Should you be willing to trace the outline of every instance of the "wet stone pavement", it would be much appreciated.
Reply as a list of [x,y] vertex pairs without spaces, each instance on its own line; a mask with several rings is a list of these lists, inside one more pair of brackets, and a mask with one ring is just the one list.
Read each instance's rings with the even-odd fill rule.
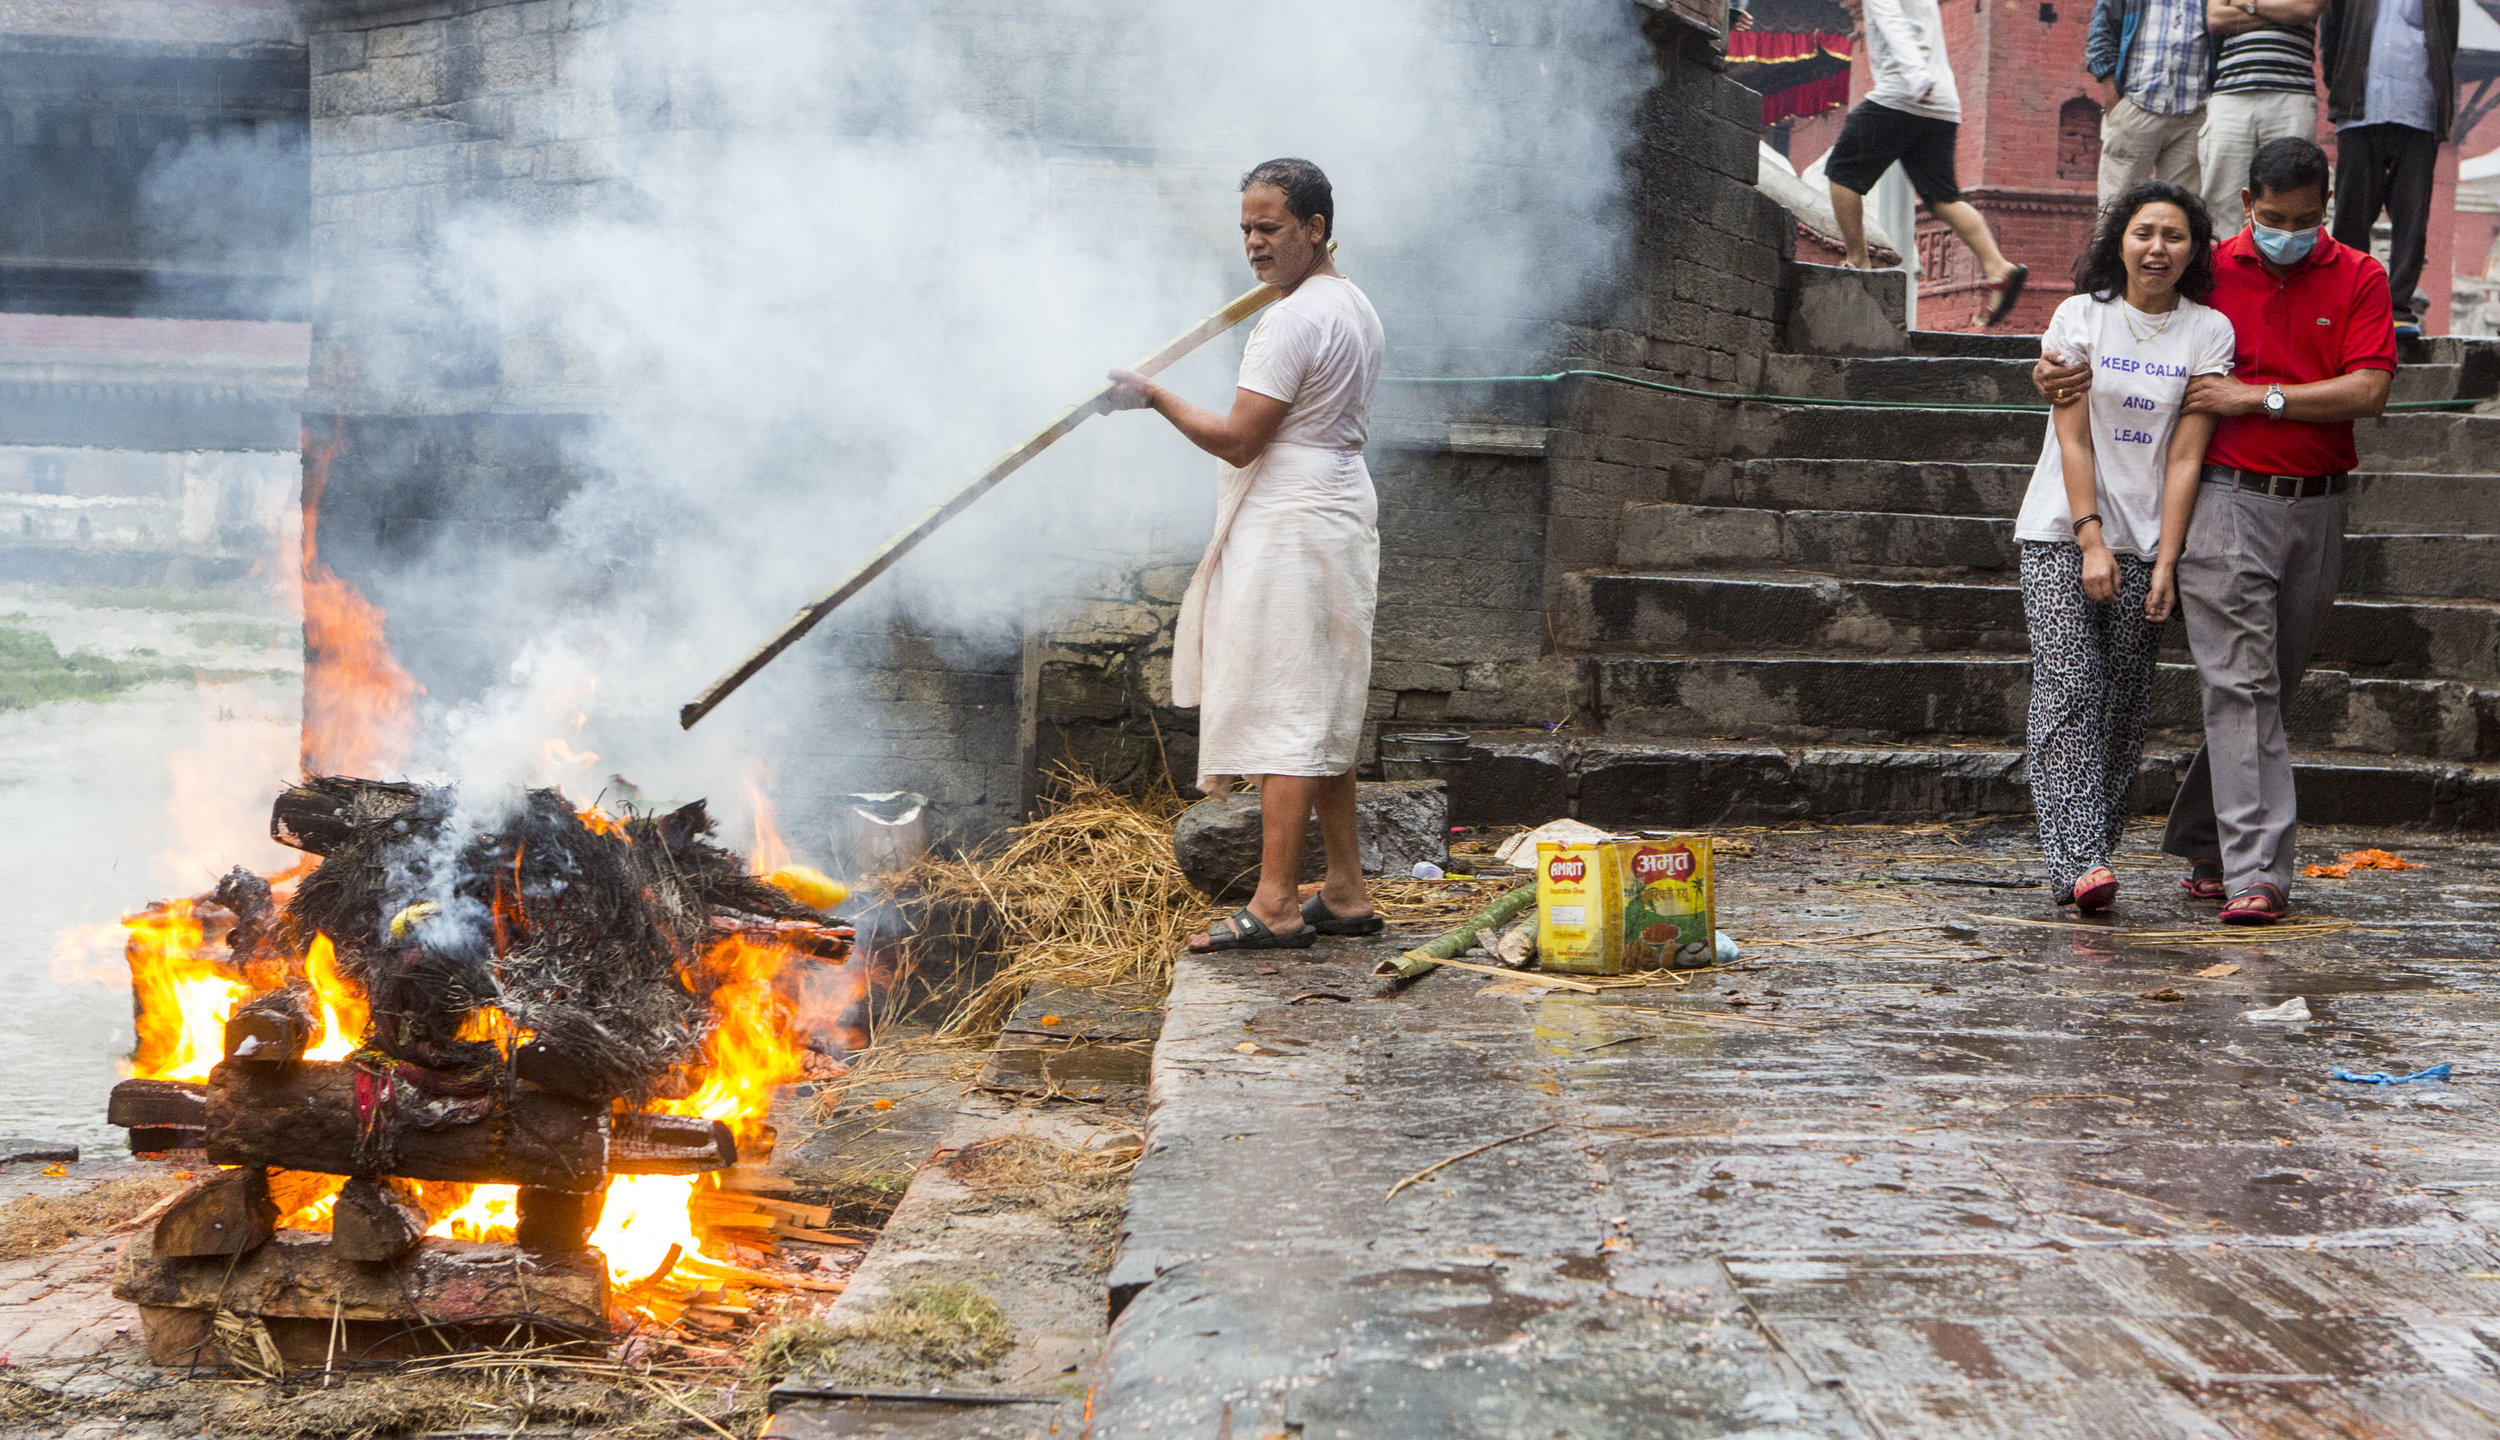
[[[2432,836],[2310,833],[2303,860],[2381,844],[2426,868],[2301,883],[2296,930],[2223,932],[2139,832],[2120,867],[2128,892],[2105,924],[2060,926],[2044,890],[1946,883],[2037,874],[2025,830],[2000,826],[1752,832],[1753,855],[1722,862],[1722,928],[1746,941],[1746,960],[1688,984],[1580,994],[1446,968],[1393,992],[1368,977],[1379,944],[1336,942],[1294,957],[1184,959],[1156,1060],[1149,1152],[1134,1178],[1092,1433],[1098,1437],[2091,1436],[2489,1437],[2500,1431],[2500,847]],[[2451,1078],[2386,1087],[2334,1081],[2332,1070],[2405,1072],[2444,1063]],[[2245,1020],[2243,1014],[2302,996],[2309,1024]],[[1390,1196],[1401,1179],[1493,1143]]]

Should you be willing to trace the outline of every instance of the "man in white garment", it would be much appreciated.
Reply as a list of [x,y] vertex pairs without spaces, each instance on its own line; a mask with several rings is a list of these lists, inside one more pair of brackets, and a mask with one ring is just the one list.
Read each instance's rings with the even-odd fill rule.
[[[1354,770],[1367,699],[1379,556],[1376,495],[1361,453],[1385,345],[1379,319],[1365,296],[1332,264],[1333,192],[1324,174],[1307,160],[1279,159],[1255,167],[1242,181],[1241,227],[1251,270],[1285,295],[1266,310],[1247,344],[1230,413],[1196,407],[1133,371],[1113,371],[1112,409],[1152,408],[1221,462],[1216,530],[1183,601],[1173,656],[1175,703],[1200,706],[1199,787],[1211,791],[1223,776],[1255,777],[1262,797],[1263,848],[1259,885],[1249,904],[1190,943],[1192,952],[1307,947],[1321,934],[1369,935],[1383,928],[1364,886],[1357,845]],[[1304,832],[1316,812],[1328,864],[1321,892],[1302,904],[1298,890]]]

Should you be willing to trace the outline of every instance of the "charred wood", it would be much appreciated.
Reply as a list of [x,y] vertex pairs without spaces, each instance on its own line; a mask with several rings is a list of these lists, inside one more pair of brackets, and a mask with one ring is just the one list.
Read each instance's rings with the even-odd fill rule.
[[281,987],[298,967],[281,934],[281,915],[267,880],[239,866],[222,878],[208,899],[236,917],[227,937],[231,960],[258,989]]
[[633,1112],[616,1116],[609,1146],[609,1168],[615,1174],[695,1174],[730,1167],[739,1162],[739,1148],[727,1125],[695,1117]]
[[118,1082],[109,1095],[107,1113],[107,1123],[127,1128],[168,1128],[201,1129],[207,1125],[208,1103],[207,1087],[199,1082],[149,1079],[131,1079]]
[[590,1100],[606,1100],[617,1092],[609,1086],[609,1077],[573,1051],[542,1038],[535,1038],[518,1045],[513,1052],[514,1071],[519,1079],[558,1093]]
[[155,1253],[171,1257],[226,1256],[246,1254],[267,1241],[275,1231],[278,1216],[265,1168],[251,1166],[214,1173],[177,1199],[158,1220],[153,1232]]
[[283,791],[273,805],[270,834],[279,843],[324,857],[345,845],[368,827],[402,819],[416,808],[425,791],[414,784],[322,776]]
[[582,1192],[523,1187],[517,1194],[515,1240],[526,1250],[547,1255],[584,1251],[601,1215],[605,1197],[604,1189]]
[[197,1151],[205,1147],[205,1130],[196,1128],[163,1126],[135,1126],[128,1131],[129,1149],[134,1156],[149,1157],[180,1151]]
[[228,1309],[241,1316],[303,1318],[323,1323],[382,1321],[416,1324],[468,1320],[511,1322],[525,1317],[595,1335],[607,1328],[605,1261],[595,1254],[534,1256],[514,1245],[426,1239],[398,1266],[376,1268],[339,1255],[329,1236],[282,1230],[272,1240],[238,1260],[158,1256],[144,1234],[132,1238],[115,1272],[113,1294],[141,1306],[203,1310]]
[[385,1179],[359,1176],[349,1179],[337,1196],[332,1215],[332,1247],[340,1258],[370,1264],[394,1264],[418,1245],[430,1223],[412,1186]]
[[394,1070],[382,1069],[367,1088],[388,1091],[359,1110],[356,1064],[308,1060],[281,1072],[229,1061],[216,1067],[207,1086],[207,1154],[213,1163],[269,1165],[334,1174],[388,1174],[420,1179],[584,1189],[600,1184],[609,1167],[606,1108],[534,1088],[465,1099],[453,1106],[437,1102]]
[[230,1059],[265,1066],[285,1066],[299,1060],[312,1041],[313,1023],[307,995],[291,987],[262,994],[240,1006],[225,1024],[225,1056]]

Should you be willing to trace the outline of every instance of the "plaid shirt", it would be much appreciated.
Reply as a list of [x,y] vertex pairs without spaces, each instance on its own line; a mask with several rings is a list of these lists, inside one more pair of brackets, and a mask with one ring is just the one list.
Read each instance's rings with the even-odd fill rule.
[[2176,115],[2194,113],[2206,103],[2211,79],[2211,52],[2208,44],[2204,0],[2142,0],[2127,42],[2120,92],[2150,114]]

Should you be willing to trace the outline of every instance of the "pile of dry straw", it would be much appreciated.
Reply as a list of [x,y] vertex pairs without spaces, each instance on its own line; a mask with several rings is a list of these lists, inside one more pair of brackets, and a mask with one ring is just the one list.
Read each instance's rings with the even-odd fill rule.
[[895,892],[917,906],[974,908],[995,919],[1001,965],[936,1027],[941,1038],[972,1039],[997,1031],[1032,984],[1046,982],[1080,989],[1127,983],[1159,990],[1168,984],[1172,959],[1207,916],[1208,904],[1186,881],[1173,854],[1172,829],[1184,802],[1167,790],[1137,798],[1114,790],[1085,772],[1061,771],[1043,814],[961,857],[926,856],[896,881]]

